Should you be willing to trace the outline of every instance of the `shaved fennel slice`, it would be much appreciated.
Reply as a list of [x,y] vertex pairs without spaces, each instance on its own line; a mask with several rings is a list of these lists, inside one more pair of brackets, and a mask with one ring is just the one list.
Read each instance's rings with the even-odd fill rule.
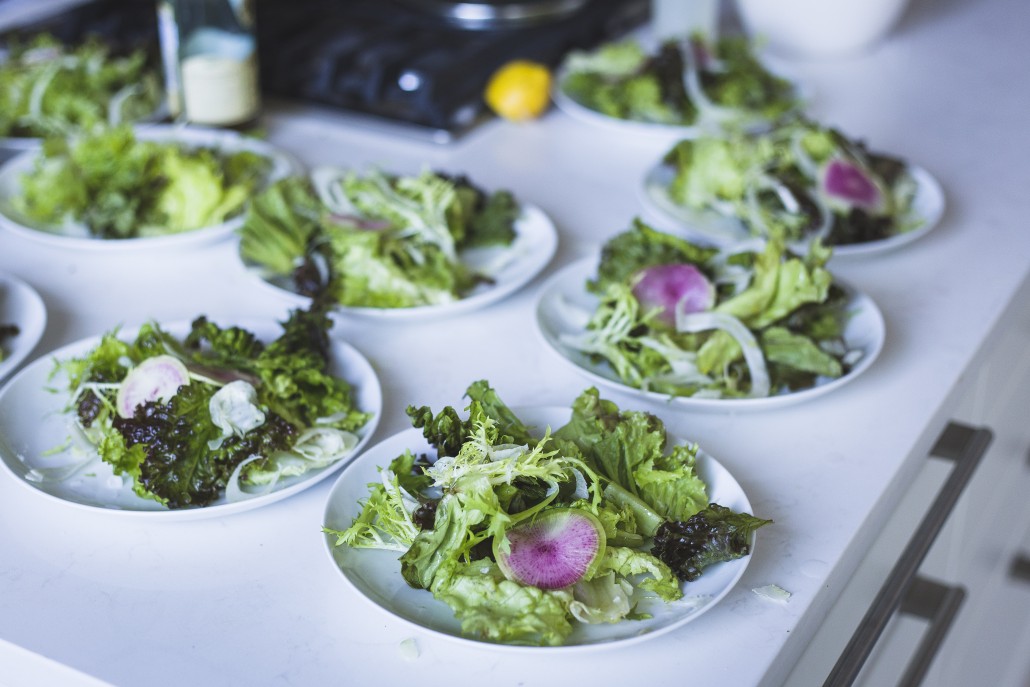
[[250,457],[240,463],[229,477],[225,493],[227,502],[231,503],[270,493],[285,479],[328,466],[349,454],[358,443],[358,437],[353,433],[333,428],[318,427],[305,430],[298,436],[291,450],[279,452],[269,457],[269,466],[259,476],[256,489],[245,490],[242,481],[243,468],[264,456],[257,455]]
[[[799,215],[802,211],[802,207],[793,192],[777,178],[762,173],[753,183],[749,185],[745,192],[745,205],[750,225],[763,236],[770,236],[771,228],[765,219],[758,196],[761,191],[767,189],[775,193],[786,213],[790,215]],[[811,198],[819,209],[819,224],[815,229],[806,233],[805,239],[825,238],[831,230],[833,217],[829,208],[819,193]]]
[[108,124],[113,127],[122,123],[124,119],[122,111],[126,102],[142,90],[138,84],[127,84],[111,96],[108,103]]
[[751,331],[737,318],[724,313],[710,311],[699,313],[684,313],[677,309],[676,330],[685,333],[694,333],[716,329],[724,331],[736,340],[742,350],[751,378],[751,390],[748,397],[754,398],[767,397],[770,392],[770,380],[763,352]]
[[670,372],[648,377],[643,380],[643,389],[648,389],[654,382],[663,382],[687,385],[693,384],[706,385],[713,383],[713,379],[698,370],[696,362],[696,352],[681,349],[652,337],[640,337],[639,342],[663,356],[671,368]]
[[712,258],[710,264],[714,271],[714,280],[716,284],[731,284],[733,289],[732,294],[737,295],[746,289],[750,284],[753,277],[753,271],[747,267],[730,263],[729,259],[733,256],[745,253],[752,253],[759,254],[765,251],[766,239],[761,237],[753,237],[753,238],[735,243],[720,250],[718,254]]
[[702,86],[698,69],[692,60],[684,72],[684,86],[691,100],[698,109],[698,123],[720,124],[729,122],[740,117],[741,113],[736,109],[722,106],[709,99]]
[[318,167],[310,173],[312,184],[321,201],[333,214],[346,215],[360,214],[351,202],[342,187],[342,181],[344,174],[342,170],[330,167]]

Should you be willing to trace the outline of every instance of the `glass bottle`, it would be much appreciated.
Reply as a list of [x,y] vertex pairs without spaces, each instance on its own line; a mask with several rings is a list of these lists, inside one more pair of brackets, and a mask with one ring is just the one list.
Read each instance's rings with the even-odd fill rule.
[[174,118],[197,124],[213,126],[239,126],[254,122],[260,110],[256,41],[252,0],[158,0],[158,22],[169,110]]

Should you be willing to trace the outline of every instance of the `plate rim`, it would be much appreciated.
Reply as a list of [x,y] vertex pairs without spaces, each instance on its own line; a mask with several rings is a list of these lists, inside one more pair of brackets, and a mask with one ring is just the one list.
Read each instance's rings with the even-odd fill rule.
[[[516,223],[516,242],[521,233],[518,229],[520,224],[536,229],[525,233],[534,235],[538,243],[531,244],[526,262],[530,269],[520,270],[516,277],[506,282],[490,286],[480,293],[475,293],[449,303],[398,308],[384,308],[332,305],[332,313],[342,316],[389,322],[419,321],[433,318],[456,316],[482,308],[509,297],[524,288],[544,271],[556,254],[560,241],[556,226],[550,216],[537,205],[529,203],[520,203],[520,215]],[[260,266],[242,258],[239,244],[235,252],[240,265],[263,288],[296,305],[304,306],[311,302],[310,298],[272,283],[262,275]],[[514,251],[514,244],[507,249]]]
[[[9,196],[0,196],[0,228],[22,237],[54,247],[81,250],[123,252],[155,248],[178,248],[212,243],[230,236],[244,221],[245,209],[235,216],[221,223],[173,234],[123,239],[107,239],[89,236],[70,236],[62,233],[58,226],[52,231],[25,224],[17,214],[9,214]],[[133,130],[139,140],[175,141],[190,145],[253,151],[269,159],[273,164],[265,184],[303,172],[304,166],[295,155],[265,140],[249,137],[235,131],[180,124],[138,124],[133,126]],[[26,173],[41,153],[41,148],[37,146],[25,149],[0,164],[0,180]],[[20,186],[20,179],[9,182]]]
[[[543,646],[508,644],[472,638],[424,625],[385,607],[364,593],[342,568],[334,557],[335,535],[322,531],[323,547],[330,563],[351,591],[381,612],[410,627],[465,646],[504,652],[520,653],[545,652],[550,655],[558,653],[582,653],[615,647],[621,648],[642,642],[682,628],[714,607],[735,589],[746,572],[755,554],[756,533],[752,533],[751,548],[749,555],[725,563],[733,565],[732,578],[718,594],[707,599],[702,606],[685,609],[685,615],[653,630],[635,633],[629,636],[586,643]],[[339,475],[331,488],[322,512],[322,526],[330,526],[330,516],[339,494],[351,481],[361,479],[356,473],[373,469],[377,471],[386,465],[375,465],[376,453],[384,450],[387,444],[409,436],[415,441],[424,440],[420,430],[413,427],[396,432],[369,447]],[[697,458],[705,462],[704,472],[721,471],[739,493],[740,510],[753,514],[753,507],[742,485],[723,463],[700,447]],[[566,418],[571,416],[572,406],[548,405],[522,406],[511,406],[512,411],[530,425],[547,424],[532,421],[534,414],[561,414]],[[670,442],[689,444],[693,442],[668,429]],[[428,590],[421,590],[428,594],[427,601],[450,611],[445,603],[434,599]],[[399,566],[395,576],[400,579]],[[680,581],[681,590],[687,583]],[[686,593],[682,600],[690,598]]]
[[873,299],[844,280],[834,277],[834,283],[846,290],[850,296],[849,310],[861,305],[874,324],[872,348],[846,375],[816,386],[786,394],[757,398],[712,399],[670,395],[631,387],[616,379],[606,377],[581,365],[567,356],[551,333],[545,330],[543,312],[546,302],[560,294],[559,289],[563,282],[572,280],[577,275],[581,275],[584,284],[598,262],[599,256],[587,256],[567,265],[552,275],[542,286],[534,310],[535,330],[547,349],[592,382],[620,392],[646,400],[674,405],[683,411],[712,413],[763,412],[806,402],[837,389],[853,381],[872,366],[883,350],[886,339],[886,325],[882,312]]
[[[40,342],[45,331],[48,319],[47,309],[44,301],[38,291],[24,280],[9,273],[0,271],[0,287],[5,286],[10,288],[10,292],[16,293],[27,311],[34,314],[31,327],[27,331],[24,323],[14,322],[19,328],[19,332],[16,336],[17,346],[8,348],[7,355],[0,363],[0,384],[24,362]],[[4,293],[5,298],[10,294]]]
[[[653,214],[676,224],[676,230],[719,247],[726,247],[737,241],[744,241],[760,237],[750,236],[739,219],[721,215],[711,210],[693,211],[675,204],[667,192],[669,176],[675,173],[675,166],[660,159],[648,169],[638,190],[645,207]],[[892,251],[922,238],[940,225],[945,213],[947,202],[943,187],[939,180],[924,167],[906,162],[905,168],[916,183],[916,193],[913,199],[913,207],[918,203],[918,199],[922,194],[933,207],[926,213],[920,213],[924,221],[922,226],[880,240],[846,244],[830,244],[834,257],[849,258],[879,254]],[[789,243],[791,250],[803,254],[807,251],[807,244],[803,241]],[[731,238],[715,227],[722,224],[738,235]]]
[[[355,389],[355,395],[369,394],[375,408],[361,409],[372,414],[367,423],[357,431],[359,441],[348,455],[300,480],[281,489],[232,503],[219,503],[192,508],[176,509],[160,509],[118,508],[68,499],[29,482],[13,468],[9,461],[17,461],[23,464],[18,455],[10,456],[4,443],[0,441],[0,470],[25,488],[51,502],[80,511],[157,521],[191,521],[233,515],[276,503],[308,489],[338,472],[364,452],[377,430],[383,414],[383,394],[381,382],[374,367],[365,355],[353,345],[337,337],[330,337],[331,348],[339,346],[338,364],[346,364],[360,382],[346,379]],[[0,386],[0,410],[19,383],[58,360],[87,351],[99,341],[103,334],[85,337],[63,345],[36,359]],[[262,338],[262,332],[269,332],[278,321],[274,319],[242,318],[238,320],[219,322],[219,326],[241,326],[249,329]],[[190,322],[185,319],[160,324],[162,328],[173,333],[189,330]],[[117,328],[119,334],[133,336],[143,324]],[[60,404],[54,403],[42,408],[46,412],[60,411]]]

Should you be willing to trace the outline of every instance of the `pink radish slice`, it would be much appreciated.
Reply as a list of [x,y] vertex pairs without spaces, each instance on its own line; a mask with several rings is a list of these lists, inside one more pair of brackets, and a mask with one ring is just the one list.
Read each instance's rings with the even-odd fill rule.
[[[494,540],[494,556],[501,570],[508,579],[547,590],[564,588],[576,583],[597,566],[605,550],[605,536],[603,526],[592,513],[578,509],[562,508],[545,511],[534,519],[517,525]],[[504,550],[504,542],[508,543],[508,551]]]
[[189,384],[189,372],[180,360],[170,355],[162,355],[146,359],[130,371],[121,384],[116,399],[117,413],[124,418],[131,418],[136,408],[146,402],[158,400],[165,402],[173,396],[181,386]]
[[871,212],[875,212],[881,209],[883,202],[881,191],[874,181],[862,167],[849,161],[841,159],[833,159],[828,162],[822,172],[822,191],[830,199]]
[[633,287],[633,294],[645,309],[662,308],[658,318],[670,326],[674,326],[678,306],[685,313],[703,312],[711,308],[715,300],[715,288],[704,274],[693,264],[668,264],[652,266],[641,271],[640,276]]

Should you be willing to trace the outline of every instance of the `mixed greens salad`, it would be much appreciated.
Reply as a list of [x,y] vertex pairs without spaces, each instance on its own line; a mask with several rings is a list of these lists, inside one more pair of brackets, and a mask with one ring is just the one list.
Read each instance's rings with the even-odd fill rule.
[[850,139],[836,129],[799,118],[760,134],[728,133],[680,141],[663,159],[676,171],[667,192],[673,203],[694,211],[710,212],[738,220],[755,236],[781,235],[789,242],[805,241],[817,236],[829,245],[843,245],[880,240],[918,228],[922,220],[912,212],[917,185],[903,160],[869,151],[864,143]]
[[0,62],[0,137],[43,137],[67,135],[79,131],[90,131],[97,127],[141,120],[153,115],[163,99],[161,81],[145,51],[139,50],[124,56],[113,56],[104,44],[96,40],[90,40],[76,47],[66,46],[50,35],[41,34],[22,44],[9,44],[6,56]]
[[562,66],[563,76],[560,85],[563,93],[579,104],[613,118],[679,126],[697,125],[714,129],[773,121],[798,108],[800,103],[795,88],[790,82],[771,73],[757,60],[747,38],[739,36],[721,37],[715,43],[699,34],[686,41],[666,41],[651,55],[633,38],[603,45],[593,52],[574,51],[569,54]]
[[46,139],[33,169],[22,177],[21,193],[12,199],[13,210],[30,220],[45,226],[83,225],[92,236],[104,239],[127,239],[175,234],[217,225],[242,212],[250,195],[265,184],[273,163],[268,157],[249,150],[228,152],[209,147],[189,147],[177,142],[139,139],[128,124],[75,137]]
[[99,458],[129,481],[135,494],[174,509],[207,506],[223,495],[230,501],[270,492],[285,479],[330,465],[348,455],[359,441],[355,434],[371,417],[356,406],[351,385],[332,374],[328,334],[330,319],[321,309],[292,311],[278,338],[265,344],[252,332],[240,327],[221,327],[203,317],[196,319],[184,339],[177,338],[153,322],[144,325],[130,343],[119,338],[117,329],[104,335],[97,346],[82,357],[56,361],[53,376],[59,374],[68,381],[69,403],[66,410],[73,415],[72,449],[85,449],[84,465]]
[[849,296],[824,267],[832,252],[815,241],[805,257],[791,254],[780,237],[721,250],[696,245],[680,237],[662,233],[636,219],[633,228],[610,239],[603,248],[595,278],[588,280],[586,290],[599,298],[595,312],[581,314],[586,324],[581,332],[562,335],[560,344],[585,354],[596,363],[607,363],[623,383],[632,387],[664,394],[702,398],[760,398],[805,389],[846,374],[863,354],[849,348],[842,335],[850,315]]
[[401,574],[410,587],[425,590],[451,607],[467,637],[498,643],[559,646],[571,635],[575,623],[614,623],[647,617],[636,606],[643,595],[672,602],[684,596],[682,583],[697,579],[708,566],[748,555],[752,532],[770,522],[709,502],[705,485],[695,469],[698,446],[679,444],[669,447],[664,422],[648,412],[623,411],[590,388],[574,401],[570,422],[555,431],[536,436],[484,380],[470,385],[467,420],[450,405],[435,415],[429,407],[409,407],[407,412],[437,455],[401,454],[380,472],[352,525],[344,530],[325,529],[342,546],[398,552]]
[[462,176],[455,177],[427,171],[415,176],[390,175],[374,169],[366,173],[325,168],[316,171],[310,179],[295,177],[279,181],[253,199],[240,233],[240,256],[267,276],[285,282],[293,291],[310,296],[324,295],[334,302],[347,307],[404,308],[449,303],[465,297],[477,285],[490,282],[490,278],[473,270],[461,259],[464,250],[494,246],[509,246],[514,240],[521,209],[510,191],[487,193]]

